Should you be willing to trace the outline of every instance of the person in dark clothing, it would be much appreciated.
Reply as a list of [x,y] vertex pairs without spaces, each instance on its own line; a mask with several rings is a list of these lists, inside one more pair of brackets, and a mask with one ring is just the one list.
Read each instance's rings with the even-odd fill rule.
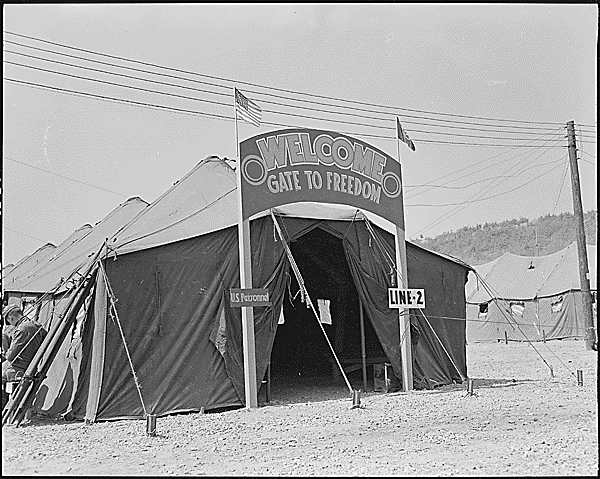
[[2,316],[2,361],[4,361],[5,356],[8,351],[10,347],[11,339],[11,335],[13,328],[15,327],[5,321],[4,316]]
[[2,380],[3,402],[4,403],[4,394],[6,383],[22,377],[33,359],[48,332],[38,323],[24,316],[21,308],[16,305],[7,305],[2,312],[2,318],[5,325],[12,325],[13,327],[9,337],[8,351],[4,352],[4,333],[3,336],[2,367]]

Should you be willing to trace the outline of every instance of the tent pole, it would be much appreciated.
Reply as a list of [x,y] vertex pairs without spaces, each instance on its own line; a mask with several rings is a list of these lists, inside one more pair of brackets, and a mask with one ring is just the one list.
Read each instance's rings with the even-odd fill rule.
[[367,390],[367,374],[366,351],[365,339],[364,316],[363,309],[361,301],[359,297],[360,322],[361,342],[362,365],[363,381],[363,391],[366,392]]
[[[399,316],[400,350],[402,362],[402,371],[403,389],[405,393],[413,389],[413,374],[412,363],[413,365],[412,353],[409,310],[406,308],[398,310]],[[395,248],[396,270],[397,288],[406,289],[409,287],[408,280],[406,250],[405,226],[400,227],[395,224]],[[401,169],[400,146],[400,139],[397,140],[398,156],[398,161]],[[403,195],[399,196],[400,203],[399,207],[403,209]]]
[[[249,218],[244,220],[243,211],[241,168],[242,168],[238,135],[236,92],[234,87],[234,109],[236,144],[237,166],[236,171],[237,175],[238,225],[239,267],[240,289],[252,289],[252,268]],[[249,409],[258,407],[258,392],[257,387],[254,320],[254,311],[252,306],[242,306],[241,311],[244,377],[245,395],[245,407]]]
[[[2,425],[8,423],[20,423],[33,398],[52,363],[86,297],[89,293],[92,285],[90,281],[75,292],[57,326],[52,332],[52,336],[48,334],[25,372],[24,379],[18,386],[16,391],[3,411],[2,420]],[[89,268],[84,277],[89,274]]]
[[269,358],[269,362],[267,366],[267,373],[266,392],[266,402],[269,403],[271,402],[271,358]]
[[[25,411],[24,406],[32,399],[31,394],[35,394],[54,358],[67,333],[72,314],[70,310],[76,304],[75,317],[82,304],[77,302],[81,300],[80,292],[86,288],[85,280],[92,270],[104,246],[104,243],[87,267],[83,276],[82,286],[75,291],[63,313],[59,316],[59,320],[47,334],[25,372],[24,381],[20,383],[2,412],[2,426],[9,422],[20,421],[19,415],[24,416]],[[84,296],[89,292],[90,287]],[[32,383],[36,385],[30,387]]]

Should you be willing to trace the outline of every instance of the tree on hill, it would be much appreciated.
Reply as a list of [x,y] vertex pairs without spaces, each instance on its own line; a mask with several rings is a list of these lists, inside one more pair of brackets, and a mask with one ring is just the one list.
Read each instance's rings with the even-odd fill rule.
[[[507,220],[500,223],[488,223],[465,227],[453,232],[445,232],[433,238],[420,238],[413,241],[417,244],[432,250],[459,258],[470,264],[475,265],[486,263],[508,252],[518,255],[531,256],[541,256],[553,253],[566,247],[576,240],[576,230],[575,215],[568,213],[563,213],[557,215],[549,214],[533,220],[523,218]],[[590,210],[584,214],[584,224],[587,244],[597,244],[597,210]]]

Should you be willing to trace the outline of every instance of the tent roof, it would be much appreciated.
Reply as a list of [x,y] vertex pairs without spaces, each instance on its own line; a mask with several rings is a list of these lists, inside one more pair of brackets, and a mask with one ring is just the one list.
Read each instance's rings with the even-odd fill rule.
[[[472,270],[468,275],[468,280],[465,286],[465,294],[467,299],[472,294],[474,290],[482,288],[477,279],[477,277]],[[500,259],[501,257],[496,258],[496,259],[484,264],[473,267],[480,277],[484,278],[496,264]]]
[[[197,164],[193,169],[142,212],[115,236],[112,247],[119,254],[129,253],[199,236],[233,226],[238,224],[237,189],[236,171],[225,160],[215,156],[210,156]],[[303,202],[280,206],[274,209],[275,214],[293,217],[329,220],[351,220],[367,218],[373,223],[394,235],[396,228],[394,224],[367,211],[359,211],[354,207],[313,202]],[[450,261],[455,262],[472,269],[469,265],[454,257],[419,247]],[[269,215],[268,210],[251,216],[251,220]]]
[[2,267],[2,271],[3,275],[9,272],[15,265],[13,263],[9,263],[9,264]]
[[61,279],[67,277],[82,266],[102,245],[106,238],[110,238],[121,228],[130,221],[149,204],[138,197],[133,197],[118,206],[94,226],[87,225],[77,230],[54,250],[54,254],[50,255],[36,267],[32,269],[26,274],[22,276],[13,284],[4,288],[8,291],[33,292],[37,293],[50,291]]
[[[573,242],[567,248],[545,256],[520,256],[509,253],[505,254],[493,261],[480,266],[475,266],[475,269],[488,285],[495,298],[522,300],[531,300],[535,298],[553,296],[568,291],[581,289],[579,277],[577,243]],[[478,303],[489,301],[491,297],[484,288],[475,289],[476,278],[472,278],[473,282],[467,285],[467,303]],[[587,245],[588,255],[588,266],[590,274],[590,289],[596,289],[596,249],[594,245]]]
[[47,243],[31,254],[24,257],[15,265],[10,268],[6,267],[2,272],[2,285],[4,291],[8,286],[14,283],[21,275],[25,274],[41,262],[51,254],[56,247],[53,243]]

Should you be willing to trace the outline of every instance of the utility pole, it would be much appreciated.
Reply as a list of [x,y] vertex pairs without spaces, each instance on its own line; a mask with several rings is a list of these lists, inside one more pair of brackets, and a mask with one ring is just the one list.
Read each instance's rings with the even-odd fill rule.
[[584,323],[586,328],[585,335],[585,346],[587,350],[591,350],[593,344],[596,340],[596,333],[594,328],[592,312],[592,300],[589,283],[588,274],[588,265],[584,224],[583,207],[582,209],[580,183],[577,160],[577,153],[574,121],[568,121],[567,126],[568,150],[570,163],[574,213],[576,221],[577,244],[579,264],[579,272],[583,305]]

